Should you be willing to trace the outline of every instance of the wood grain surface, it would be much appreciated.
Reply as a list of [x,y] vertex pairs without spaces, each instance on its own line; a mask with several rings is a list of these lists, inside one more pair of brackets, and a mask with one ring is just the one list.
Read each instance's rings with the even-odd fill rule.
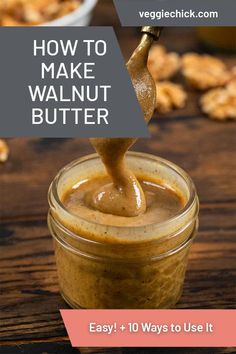
[[[59,169],[72,160],[93,151],[87,140],[77,139],[13,139],[8,140],[11,153],[7,163],[0,165],[0,194],[1,198],[0,215],[1,220],[0,229],[0,278],[1,282],[0,297],[0,320],[1,354],[71,354],[78,353],[79,349],[71,349],[58,309],[67,307],[59,293],[57,277],[51,237],[48,230],[46,221],[47,213],[47,192],[49,184]],[[236,220],[236,122],[219,123],[210,120],[202,115],[199,109],[199,94],[190,90],[187,107],[164,117],[154,117],[150,125],[151,139],[141,140],[135,145],[134,150],[151,153],[169,159],[184,168],[192,177],[196,185],[200,200],[200,229],[191,251],[183,295],[177,308],[235,308],[236,290],[235,286],[236,274],[236,244],[235,240]],[[101,0],[95,10],[93,25],[114,25],[124,56],[127,58],[138,41],[137,29],[121,29],[110,0]],[[81,348],[80,353],[85,354],[97,353],[137,354],[211,354],[236,353],[235,348],[128,348]],[[176,29],[168,29],[164,31],[162,41],[170,49],[177,50],[181,53],[192,50],[201,50],[193,29]],[[224,56],[223,58],[229,67],[236,64],[236,57]]]

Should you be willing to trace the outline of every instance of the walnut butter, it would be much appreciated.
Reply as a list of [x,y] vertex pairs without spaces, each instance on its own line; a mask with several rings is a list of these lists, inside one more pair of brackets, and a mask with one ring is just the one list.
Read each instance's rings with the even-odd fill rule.
[[[198,201],[194,185],[188,175],[177,166],[165,160],[148,154],[127,152],[136,140],[132,138],[92,138],[91,142],[97,153],[74,161],[58,173],[49,189],[49,202],[50,206],[48,220],[50,230],[54,238],[55,251],[61,294],[71,307],[78,308],[166,308],[173,307],[180,297],[186,269],[188,252],[197,228]],[[155,84],[147,69],[148,53],[154,39],[159,36],[159,29],[145,26],[141,42],[126,65],[147,123],[151,118],[156,102]]]

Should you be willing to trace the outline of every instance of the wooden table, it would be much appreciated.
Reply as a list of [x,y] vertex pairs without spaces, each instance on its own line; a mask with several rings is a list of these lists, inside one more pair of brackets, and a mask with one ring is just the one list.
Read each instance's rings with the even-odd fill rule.
[[[7,163],[0,166],[0,187],[1,205],[0,209],[1,225],[0,252],[1,278],[0,319],[1,323],[0,334],[2,342],[0,354],[67,354],[78,353],[78,349],[71,349],[58,309],[66,307],[59,293],[57,277],[51,237],[48,230],[46,221],[47,213],[47,190],[50,182],[58,170],[67,163],[76,158],[93,151],[87,140],[65,139],[9,139],[11,154]],[[135,146],[135,150],[159,155],[176,163],[188,171],[196,185],[201,202],[200,219],[200,230],[191,251],[183,295],[177,308],[219,308],[224,309],[235,308],[236,245],[235,240],[236,218],[236,173],[235,169],[236,153],[235,148],[236,126],[235,122],[218,123],[210,120],[202,115],[198,106],[199,94],[189,91],[189,100],[186,108],[158,119],[154,118],[150,126],[152,138],[139,141]],[[98,4],[92,24],[107,25],[114,23],[124,54],[127,58],[138,41],[136,29],[121,29],[110,0],[103,0]],[[231,348],[139,349],[135,348],[101,349],[84,348],[79,350],[82,354],[99,353],[140,354],[154,353],[167,354],[196,354],[235,353],[236,349]],[[171,49],[181,52],[199,49],[193,30],[188,29],[170,30],[163,32],[162,41]],[[232,65],[236,63],[235,57],[225,57],[227,64]]]

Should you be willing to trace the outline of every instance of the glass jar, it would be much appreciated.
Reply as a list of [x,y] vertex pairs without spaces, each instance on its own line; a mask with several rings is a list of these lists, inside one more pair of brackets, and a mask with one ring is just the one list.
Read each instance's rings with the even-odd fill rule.
[[127,227],[98,224],[90,220],[86,220],[70,213],[61,202],[61,198],[68,189],[80,181],[99,175],[106,175],[103,164],[97,154],[90,155],[79,159],[69,164],[60,171],[51,184],[49,191],[49,205],[48,224],[54,240],[56,260],[61,294],[68,304],[74,308],[100,309],[113,308],[141,309],[156,308],[170,308],[175,306],[181,296],[187,263],[188,254],[198,226],[198,216],[199,204],[194,184],[188,175],[180,168],[167,160],[144,153],[129,152],[126,157],[128,166],[138,176],[146,176],[153,180],[158,179],[163,184],[181,194],[185,200],[185,207],[173,217],[161,223]]

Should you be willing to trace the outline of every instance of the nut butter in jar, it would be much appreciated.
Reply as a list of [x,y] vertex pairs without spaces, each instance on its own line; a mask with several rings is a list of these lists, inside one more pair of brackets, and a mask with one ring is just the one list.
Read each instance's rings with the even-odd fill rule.
[[163,190],[171,191],[182,198],[183,204],[180,210],[169,218],[161,222],[158,221],[158,214],[153,213],[151,223],[125,223],[113,225],[109,218],[107,223],[98,221],[92,213],[90,218],[71,211],[64,202],[65,195],[70,189],[74,190],[84,181],[91,180],[97,176],[106,176],[105,168],[97,154],[90,155],[79,159],[69,164],[60,171],[51,184],[49,191],[49,201],[50,207],[48,217],[49,228],[54,239],[55,253],[61,294],[67,303],[74,308],[100,309],[113,308],[142,309],[173,308],[181,296],[190,247],[196,233],[198,225],[198,199],[194,185],[189,176],[180,168],[167,160],[147,154],[142,153],[128,152],[126,158],[127,164],[138,179],[144,179],[160,185]]

